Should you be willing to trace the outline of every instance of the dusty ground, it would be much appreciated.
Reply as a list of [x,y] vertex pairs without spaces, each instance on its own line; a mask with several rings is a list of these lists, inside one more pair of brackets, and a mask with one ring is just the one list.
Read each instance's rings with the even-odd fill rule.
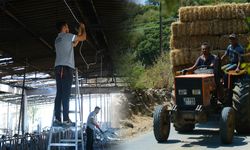
[[153,124],[152,122],[153,118],[148,116],[143,116],[133,115],[131,119],[129,120],[125,120],[121,121],[122,128],[121,129],[119,134],[120,134],[121,139],[123,139],[125,140],[132,137],[138,136],[144,133],[152,130],[152,126]]

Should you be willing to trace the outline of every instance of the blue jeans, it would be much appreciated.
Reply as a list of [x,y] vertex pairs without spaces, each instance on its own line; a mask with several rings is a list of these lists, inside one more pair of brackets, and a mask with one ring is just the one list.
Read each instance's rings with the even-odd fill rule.
[[71,88],[73,79],[73,69],[67,66],[56,66],[55,69],[55,74],[57,91],[56,93],[55,104],[54,109],[55,107],[55,118],[60,121],[61,121],[61,106],[63,106],[63,119],[64,121],[68,121],[69,119],[69,100],[71,92]]

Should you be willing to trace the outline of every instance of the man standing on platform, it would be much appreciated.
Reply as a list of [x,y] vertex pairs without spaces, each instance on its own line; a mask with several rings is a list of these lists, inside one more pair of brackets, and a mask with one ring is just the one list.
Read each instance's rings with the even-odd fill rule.
[[74,47],[79,43],[77,42],[86,40],[86,36],[85,27],[83,23],[80,23],[79,29],[78,31],[78,35],[75,35],[71,33],[69,33],[69,28],[67,23],[65,22],[59,22],[55,25],[59,33],[55,40],[56,59],[55,62],[55,74],[57,91],[55,101],[54,114],[55,112],[55,119],[53,123],[54,126],[61,125],[62,125],[61,114],[61,106],[63,106],[63,124],[66,125],[72,125],[72,123],[69,117],[69,100],[71,92],[71,88],[73,79],[73,70],[75,69],[74,52]]

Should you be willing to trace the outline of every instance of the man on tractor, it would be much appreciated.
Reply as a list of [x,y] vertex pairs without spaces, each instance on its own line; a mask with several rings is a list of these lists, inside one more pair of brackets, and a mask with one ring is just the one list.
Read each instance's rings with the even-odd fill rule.
[[[218,100],[222,100],[224,96],[222,90],[223,92],[223,86],[221,82],[222,76],[223,78],[223,74],[221,71],[221,62],[219,57],[210,53],[210,46],[207,42],[203,42],[205,43],[202,43],[201,48],[202,55],[198,57],[195,63],[192,67],[184,69],[181,72],[181,74],[185,74],[188,72],[201,74],[199,73],[207,73],[214,74],[214,78],[215,84],[217,91],[215,94],[217,95]],[[196,70],[198,69],[199,71]],[[199,70],[200,69],[202,70]]]
[[230,57],[229,58],[229,64],[224,65],[222,68],[222,71],[223,69],[225,73],[224,78],[224,87],[228,87],[228,77],[227,72],[231,70],[235,70],[237,74],[240,70],[240,66],[242,61],[242,54],[244,54],[244,50],[242,46],[238,43],[238,39],[236,35],[237,34],[232,34],[230,35],[229,36],[230,44],[227,48],[226,52],[225,53],[221,58],[221,60],[225,59],[226,56]]
[[240,70],[240,65],[242,61],[242,57],[241,56],[244,52],[244,50],[242,46],[238,43],[238,39],[236,35],[237,34],[233,34],[229,35],[230,44],[227,48],[226,52],[225,53],[221,58],[222,61],[227,55],[229,58],[229,62],[230,60],[229,64],[226,65],[221,68],[226,71],[232,70],[236,70],[234,71],[239,72]]
[[188,72],[192,72],[197,69],[201,67],[206,67],[213,68],[215,63],[216,57],[216,56],[210,53],[210,46],[207,42],[203,42],[205,43],[202,43],[201,48],[202,55],[198,57],[198,58],[193,66],[189,68],[184,69],[180,72],[182,72],[182,74],[186,74]]

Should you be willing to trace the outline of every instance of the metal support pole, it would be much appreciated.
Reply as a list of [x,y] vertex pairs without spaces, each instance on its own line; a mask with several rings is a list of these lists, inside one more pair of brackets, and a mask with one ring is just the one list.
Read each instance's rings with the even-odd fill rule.
[[100,75],[102,79],[103,73],[102,69],[103,65],[103,56],[101,56],[101,66]]
[[112,126],[113,114],[113,106],[112,103],[113,105],[112,100],[112,95],[110,93],[110,128]]
[[22,123],[23,121],[22,128],[22,134],[25,134],[25,132],[28,132],[27,129],[28,126],[26,125],[28,125],[27,114],[28,109],[26,108],[28,107],[27,98],[26,91],[24,91],[23,102],[24,102],[23,107],[24,105],[23,110],[23,119]]
[[92,110],[91,109],[91,94],[89,92],[89,114]]
[[10,119],[9,116],[10,118],[9,114],[10,112],[9,111],[9,107],[10,103],[8,101],[7,114],[7,128],[9,131],[9,123]]
[[[100,102],[100,106],[102,110],[103,108],[103,101],[101,97]],[[100,112],[101,118],[101,122],[103,122],[103,111]]]
[[105,111],[107,111],[106,107],[107,109],[106,102],[105,93],[104,95],[104,115],[105,113],[104,117],[104,121],[107,125],[107,112]]
[[[78,72],[78,68],[76,68],[75,71],[75,91],[76,89],[75,93],[76,91],[75,96],[75,136],[74,134],[75,140],[75,150],[79,149],[78,148],[77,142],[78,140],[78,135],[77,122],[78,124],[77,114],[78,110],[77,109],[77,104],[79,105],[79,109],[80,115],[79,114],[80,119],[79,117],[80,121],[80,126],[82,127],[82,121],[81,123],[82,117],[82,113],[81,113],[82,111],[80,101],[80,92],[79,87]],[[81,130],[81,137],[82,135],[82,129]],[[82,143],[83,145],[83,142]]]
[[[25,88],[26,72],[26,65],[25,67],[23,80],[22,91],[22,95],[20,109],[19,119],[18,130],[18,136],[20,132],[20,127],[22,131],[22,134],[24,134],[25,123],[24,123],[26,118],[25,117],[25,112],[24,114],[25,109],[25,105],[27,108],[27,105],[25,104],[27,100],[27,98],[25,101]],[[27,60],[26,61],[27,63]]]
[[109,110],[110,112],[109,105],[109,95],[107,93],[107,125],[109,128],[109,122],[110,114]]
[[160,26],[160,53],[162,54],[163,53],[162,42],[162,5],[160,0],[159,5],[159,12]]
[[[84,98],[82,93],[81,95],[81,110],[80,110],[83,118],[84,115],[83,114],[83,106]],[[81,86],[82,87],[83,87],[83,83],[82,78],[80,82]],[[82,118],[81,118],[82,120],[84,119]]]
[[[97,105],[98,98],[96,96],[95,103],[96,107]],[[99,93],[99,101],[101,99],[101,95]]]
[[18,128],[18,108],[16,103],[15,105],[15,126],[14,130],[15,128],[15,134]]

